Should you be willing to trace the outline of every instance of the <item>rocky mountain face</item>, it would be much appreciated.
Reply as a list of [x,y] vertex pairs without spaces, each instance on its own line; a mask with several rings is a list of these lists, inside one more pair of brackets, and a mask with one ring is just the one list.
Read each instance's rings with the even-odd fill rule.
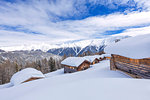
[[103,51],[106,46],[110,44],[115,42],[119,42],[119,41],[128,37],[129,36],[121,36],[117,37],[114,37],[102,39],[97,39],[91,40],[84,42],[86,41],[75,42],[77,43],[68,44],[68,47],[66,43],[64,47],[60,46],[60,48],[53,48],[48,50],[47,52],[50,53],[57,55],[64,56],[62,55],[71,56],[69,55],[76,56],[81,55],[87,52],[93,53],[97,53]]
[[88,52],[93,53],[97,53],[103,51],[103,50],[105,46],[104,45],[100,46],[97,50],[97,46],[86,46],[85,48],[77,47],[67,47],[63,48],[51,49],[47,51],[47,52],[58,55],[63,56],[63,55],[70,56],[75,56],[82,55],[84,53]]
[[5,52],[4,50],[0,49],[0,53]]

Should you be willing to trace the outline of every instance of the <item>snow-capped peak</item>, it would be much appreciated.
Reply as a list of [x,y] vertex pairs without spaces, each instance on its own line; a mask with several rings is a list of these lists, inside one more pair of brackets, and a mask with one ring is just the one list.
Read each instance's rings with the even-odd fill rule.
[[75,42],[64,43],[60,44],[49,44],[45,43],[35,44],[26,44],[15,46],[10,46],[0,47],[0,49],[7,51],[23,50],[37,50],[37,49],[41,50],[45,52],[49,50],[50,49],[66,48],[80,47],[82,49],[88,46],[94,46],[98,47],[102,45],[106,45],[114,41],[116,40],[114,39],[122,39],[127,37],[125,36],[117,36],[113,37],[100,39],[95,39],[83,40]]

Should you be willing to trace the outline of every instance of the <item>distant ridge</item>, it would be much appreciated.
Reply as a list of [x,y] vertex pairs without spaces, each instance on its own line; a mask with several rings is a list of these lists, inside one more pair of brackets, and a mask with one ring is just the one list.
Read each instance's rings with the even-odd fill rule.
[[1,51],[5,50],[6,51],[18,51],[22,50],[26,51],[24,50],[33,51],[41,51],[51,53],[53,54],[62,56],[65,55],[70,56],[68,55],[77,56],[80,54],[84,54],[82,53],[89,52],[96,53],[102,51],[103,51],[103,50],[107,45],[116,41],[116,40],[120,40],[129,37],[127,36],[114,36],[112,37],[100,39],[97,39],[83,40],[72,42],[59,44],[53,45],[44,43],[38,44],[23,45],[19,46],[2,47],[0,47]]

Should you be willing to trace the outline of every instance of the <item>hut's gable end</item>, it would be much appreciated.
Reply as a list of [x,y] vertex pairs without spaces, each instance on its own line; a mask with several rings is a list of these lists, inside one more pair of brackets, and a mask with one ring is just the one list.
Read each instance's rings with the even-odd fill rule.
[[79,65],[77,70],[79,71],[88,69],[89,68],[91,63],[87,61],[85,61],[80,65]]
[[99,59],[96,58],[92,63],[93,64],[99,63]]

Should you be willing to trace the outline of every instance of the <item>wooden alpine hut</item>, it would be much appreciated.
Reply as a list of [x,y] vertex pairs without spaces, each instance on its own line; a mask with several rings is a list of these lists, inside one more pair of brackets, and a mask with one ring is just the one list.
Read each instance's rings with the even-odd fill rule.
[[90,65],[93,65],[97,63],[99,63],[99,57],[94,55],[95,56],[85,56],[84,58],[92,64]]
[[137,78],[143,78],[150,79],[150,46],[149,47],[150,41],[150,34],[146,34],[148,35],[142,35],[134,37],[132,37],[125,39],[106,47],[105,50],[106,53],[112,54],[112,56],[110,62],[110,69],[113,70],[117,70],[122,71],[126,73],[132,77]]
[[43,78],[45,77],[42,72],[37,70],[33,68],[26,68],[18,72],[13,75],[10,81],[13,85],[19,85],[19,84],[31,81]]
[[64,66],[64,73],[71,73],[84,70],[88,69],[90,66],[90,62],[85,59],[84,57],[69,57],[65,59],[60,63]]

